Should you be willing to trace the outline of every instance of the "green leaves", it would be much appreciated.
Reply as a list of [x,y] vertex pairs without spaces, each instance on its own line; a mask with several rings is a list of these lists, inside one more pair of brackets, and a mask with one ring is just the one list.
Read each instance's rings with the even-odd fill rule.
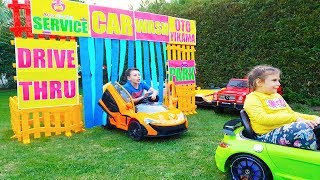
[[165,8],[153,9],[146,9],[148,11],[196,20],[197,30],[196,60],[197,64],[197,73],[196,75],[197,85],[204,88],[211,84],[215,84],[219,86],[233,77],[241,78],[245,76],[251,68],[257,65],[266,64],[272,65],[281,69],[283,73],[282,78],[286,100],[290,102],[301,102],[313,105],[320,105],[320,33],[319,29],[320,25],[320,1],[314,0],[298,0],[292,1],[262,0],[234,1],[236,0],[212,1],[206,0],[202,1],[196,0],[189,0],[182,4],[176,2],[167,4]]

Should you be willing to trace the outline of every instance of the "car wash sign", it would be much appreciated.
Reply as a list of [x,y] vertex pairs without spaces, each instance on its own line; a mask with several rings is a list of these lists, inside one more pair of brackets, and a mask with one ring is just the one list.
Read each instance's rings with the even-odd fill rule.
[[193,60],[169,60],[168,62],[169,76],[169,80],[174,82],[174,83],[178,85],[185,84],[193,84],[196,82],[195,79],[195,61]]
[[139,40],[160,42],[164,42],[173,44],[196,45],[196,22],[191,20],[156,14],[145,12],[134,11],[93,5],[64,0],[31,0],[32,33],[37,34],[41,34],[67,36],[84,37],[103,38],[127,40]]

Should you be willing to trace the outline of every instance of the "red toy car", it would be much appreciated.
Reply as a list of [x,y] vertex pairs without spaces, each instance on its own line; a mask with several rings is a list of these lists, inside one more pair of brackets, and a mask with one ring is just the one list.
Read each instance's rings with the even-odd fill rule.
[[[246,97],[246,95],[250,93],[250,91],[247,78],[241,79],[232,78],[227,85],[227,87],[222,89],[214,94],[212,104],[213,102],[214,112],[219,113],[223,112],[224,108],[230,108],[234,109],[239,110],[243,109],[243,105]],[[279,87],[278,92],[278,93],[282,95],[283,93],[282,87]]]
[[213,94],[213,104],[215,113],[219,113],[223,112],[224,108],[231,108],[235,109],[240,110],[243,108],[244,101],[247,94],[250,92],[248,84],[248,79],[241,79],[232,78],[229,82],[226,87],[219,91]]

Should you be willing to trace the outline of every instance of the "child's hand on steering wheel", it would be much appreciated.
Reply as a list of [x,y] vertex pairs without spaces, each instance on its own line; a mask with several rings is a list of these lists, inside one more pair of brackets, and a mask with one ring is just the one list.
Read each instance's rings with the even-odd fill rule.
[[143,98],[145,98],[150,97],[148,96],[152,93],[150,92],[146,92],[143,96]]
[[154,93],[152,93],[151,98],[153,100],[155,100],[157,95]]

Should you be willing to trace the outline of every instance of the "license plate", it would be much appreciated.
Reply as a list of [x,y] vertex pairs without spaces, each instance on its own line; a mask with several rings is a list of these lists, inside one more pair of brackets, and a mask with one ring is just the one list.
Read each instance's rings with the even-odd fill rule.
[[227,95],[221,95],[219,98],[219,100],[235,100],[235,96]]
[[226,104],[230,105],[232,103],[225,102],[221,102],[222,104]]

